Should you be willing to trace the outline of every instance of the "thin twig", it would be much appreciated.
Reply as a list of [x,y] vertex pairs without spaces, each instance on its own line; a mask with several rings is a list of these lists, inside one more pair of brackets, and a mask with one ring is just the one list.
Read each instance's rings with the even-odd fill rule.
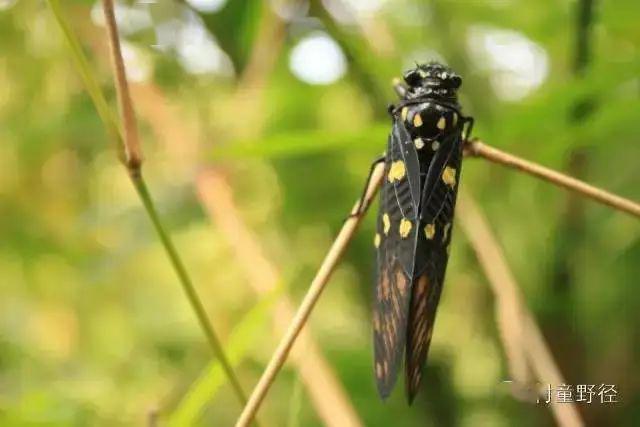
[[575,192],[618,210],[625,212],[640,218],[640,204],[591,185],[572,177],[535,163],[510,154],[487,145],[478,140],[474,140],[467,143],[466,148],[466,154],[476,157],[481,157],[487,160],[514,168]]
[[121,49],[115,16],[113,0],[102,0],[102,2],[108,36],[118,102],[124,134],[123,136],[124,148],[124,161],[130,173],[136,175],[140,173],[140,167],[142,162],[142,158],[136,120],[132,102],[131,101]]
[[141,175],[137,175],[132,181],[141,199],[159,237],[169,257],[171,263],[178,276],[183,289],[212,349],[214,354],[218,359],[223,369],[231,384],[235,394],[241,403],[245,404],[247,400],[244,392],[229,360],[219,339],[208,318],[203,304],[199,297],[195,288],[173,243],[162,225],[145,183]]
[[366,192],[362,215],[354,215],[360,208],[359,203],[353,208],[351,217],[347,219],[315,276],[308,291],[300,305],[285,334],[277,347],[254,390],[249,398],[249,400],[237,422],[235,427],[245,427],[251,422],[276,376],[284,364],[295,341],[306,322],[335,268],[358,227],[370,203],[381,183],[383,174],[383,165],[378,165],[373,174]]
[[118,98],[121,103],[122,120],[126,123],[127,131],[123,131],[120,123],[109,108],[103,93],[89,66],[78,40],[68,23],[61,10],[58,0],[48,0],[52,12],[71,50],[74,62],[109,135],[114,139],[119,149],[124,151],[124,160],[132,182],[155,229],[194,311],[215,355],[219,360],[239,400],[244,403],[246,399],[239,382],[208,319],[203,305],[199,298],[174,245],[163,226],[140,171],[140,166],[142,157],[137,139],[137,127],[126,80],[124,64],[120,50],[117,26],[114,18],[112,0],[104,0],[103,4],[111,44],[118,44],[111,48]]
[[[458,219],[488,279],[499,306],[497,310],[505,312],[499,317],[499,324],[509,337],[509,342],[505,347],[508,357],[512,357],[514,348],[517,350],[518,358],[526,356],[540,383],[557,385],[566,384],[560,370],[556,364],[540,330],[532,315],[524,303],[517,284],[504,256],[503,252],[486,219],[471,197],[461,193],[458,209]],[[550,403],[551,409],[559,425],[565,427],[576,427],[584,425],[574,402],[569,403]]]

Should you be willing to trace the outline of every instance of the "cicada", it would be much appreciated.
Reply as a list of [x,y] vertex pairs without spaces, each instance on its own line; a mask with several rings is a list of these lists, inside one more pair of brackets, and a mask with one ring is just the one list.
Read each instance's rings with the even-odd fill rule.
[[433,330],[436,311],[442,290],[452,233],[452,224],[460,176],[464,142],[471,130],[474,119],[462,115],[456,94],[462,83],[461,77],[446,66],[433,62],[426,64],[418,64],[403,75],[405,84],[397,83],[396,87],[400,100],[389,108],[392,124],[386,152],[378,161],[385,164],[374,243],[377,255],[375,299],[373,318],[374,370],[378,391],[383,400],[389,395],[397,379],[402,356],[404,356],[406,393],[409,403],[413,401],[420,385]]

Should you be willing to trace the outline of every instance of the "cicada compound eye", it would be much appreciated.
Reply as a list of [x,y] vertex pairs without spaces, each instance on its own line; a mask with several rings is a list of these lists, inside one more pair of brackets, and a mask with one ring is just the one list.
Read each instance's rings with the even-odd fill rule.
[[453,89],[457,89],[461,86],[462,82],[462,80],[460,76],[456,75],[453,75],[448,78],[448,83],[449,87]]
[[408,85],[413,87],[418,86],[422,78],[420,74],[417,69],[413,69],[404,73],[403,78]]

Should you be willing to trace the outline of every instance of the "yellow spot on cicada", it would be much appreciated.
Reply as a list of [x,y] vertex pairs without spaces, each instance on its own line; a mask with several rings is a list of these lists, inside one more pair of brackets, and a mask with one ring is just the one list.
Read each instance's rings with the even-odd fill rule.
[[424,228],[425,235],[427,239],[431,240],[434,236],[436,231],[435,224],[431,223],[429,224],[427,224]]
[[410,233],[412,228],[412,224],[411,221],[410,221],[405,218],[403,218],[400,223],[399,226],[399,233],[402,238],[407,238]]
[[441,130],[444,130],[446,127],[446,120],[444,116],[443,116],[438,120],[437,124],[437,128]]
[[442,177],[443,182],[449,186],[453,188],[455,186],[456,182],[456,169],[449,166],[446,166],[443,172]]
[[419,113],[416,113],[413,119],[413,123],[414,127],[418,127],[422,126],[423,122],[421,117]]
[[400,264],[396,264],[395,275],[396,285],[401,294],[404,294],[408,287],[408,281]]
[[414,141],[415,148],[419,150],[423,148],[425,144],[421,138],[416,138]]
[[432,142],[431,147],[433,151],[437,151],[440,146],[439,140],[438,142],[437,140]]
[[383,377],[383,368],[382,364],[378,362],[377,364],[376,362],[376,377],[380,379]]
[[401,117],[404,122],[407,118],[408,112],[408,107],[403,107],[401,111]]
[[457,113],[454,112],[452,116],[452,126],[455,127],[457,123],[458,119],[458,117]]
[[443,233],[442,242],[444,242],[447,240],[449,231],[451,227],[451,223],[446,223],[443,229]]
[[382,217],[383,227],[383,231],[384,235],[388,235],[390,228],[390,219],[388,214],[386,212]]
[[391,184],[395,181],[400,181],[405,175],[406,171],[404,162],[401,159],[392,163],[389,170],[388,175],[388,179]]
[[374,244],[375,248],[378,248],[380,246],[381,238],[380,234],[378,233],[376,233],[374,237]]

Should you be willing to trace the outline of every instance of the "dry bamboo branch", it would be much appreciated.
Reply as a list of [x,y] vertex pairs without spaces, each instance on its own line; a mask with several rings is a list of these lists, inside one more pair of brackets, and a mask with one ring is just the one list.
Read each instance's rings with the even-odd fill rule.
[[[564,384],[565,381],[546,344],[542,334],[533,317],[524,303],[517,284],[510,270],[500,246],[493,234],[487,220],[471,198],[467,195],[461,195],[458,210],[458,219],[488,279],[498,303],[497,311],[504,312],[499,320],[503,335],[509,336],[505,349],[508,357],[513,357],[515,349],[518,358],[526,357],[540,383],[557,385]],[[575,403],[549,403],[558,424],[563,427],[578,427],[584,425]],[[518,360],[519,365],[524,361]]]
[[378,165],[373,174],[366,192],[363,215],[355,215],[360,207],[358,202],[352,211],[353,216],[347,219],[315,276],[308,291],[299,307],[284,336],[275,351],[258,383],[255,387],[244,409],[237,422],[235,427],[245,427],[251,422],[274,380],[286,360],[293,345],[325,287],[330,277],[362,219],[381,182],[383,173],[383,165]]
[[481,157],[490,161],[511,167],[550,182],[556,185],[576,192],[583,196],[587,197],[621,211],[640,217],[640,204],[588,184],[577,179],[532,162],[507,153],[487,145],[478,140],[474,140],[467,143],[466,148],[466,154],[476,157]]
[[142,158],[135,115],[130,96],[120,44],[117,25],[115,17],[113,0],[102,0],[103,7],[108,35],[111,56],[114,73],[119,110],[121,115],[124,133],[123,137],[124,149],[124,161],[129,171],[132,175],[136,175],[140,173],[140,167],[142,162]]

